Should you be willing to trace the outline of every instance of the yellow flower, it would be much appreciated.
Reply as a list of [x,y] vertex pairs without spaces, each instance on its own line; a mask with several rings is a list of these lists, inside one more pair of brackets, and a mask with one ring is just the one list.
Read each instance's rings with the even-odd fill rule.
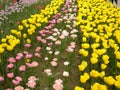
[[82,37],[82,42],[86,42],[87,40],[87,38],[86,37]]
[[107,90],[107,86],[106,85],[98,84],[100,83],[95,83],[95,84],[91,86],[91,90]]
[[4,48],[0,45],[0,53],[3,53],[4,52]]
[[92,77],[96,77],[95,78],[99,77],[99,72],[95,70],[92,70],[90,73],[91,78]]
[[120,82],[120,75],[118,75],[114,78],[116,78],[116,80]]
[[115,83],[115,79],[111,76],[107,76],[109,77],[104,77],[104,80],[107,84],[112,85]]
[[83,71],[87,66],[87,62],[86,61],[82,61],[81,65],[78,66],[80,71]]
[[27,34],[25,32],[23,35],[23,38],[27,38]]
[[90,61],[92,64],[96,64],[98,61],[98,59],[94,57],[92,57],[91,59],[90,57]]
[[116,59],[120,59],[120,52],[118,51],[115,52]]
[[31,40],[29,39],[26,40],[27,43],[31,43]]
[[83,43],[82,45],[81,43],[82,48],[87,49],[91,46],[87,43]]
[[105,76],[105,71],[103,71],[99,73],[99,77],[101,77],[101,78]]
[[117,62],[117,67],[120,68],[120,62]]
[[109,62],[109,56],[107,55],[103,55],[102,58],[105,64],[108,64]]
[[103,70],[107,68],[107,65],[105,64],[101,64],[101,69],[103,69]]
[[23,26],[22,25],[18,25],[18,30],[23,30]]
[[80,82],[82,83],[86,83],[86,82],[90,77],[88,73],[84,73],[84,75],[81,75],[80,78]]
[[11,46],[9,45],[5,48],[9,51],[12,51],[14,48]]
[[120,88],[120,81],[115,81],[115,84],[114,85],[118,88]]
[[1,42],[6,42],[8,40],[6,38],[2,38]]
[[77,86],[76,85],[74,90],[86,90],[84,88]]

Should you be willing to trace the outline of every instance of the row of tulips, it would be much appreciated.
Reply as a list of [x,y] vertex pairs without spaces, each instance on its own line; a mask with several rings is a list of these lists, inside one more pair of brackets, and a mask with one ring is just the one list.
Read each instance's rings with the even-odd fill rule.
[[[32,15],[31,18],[22,21],[21,25],[18,26],[18,30],[11,30],[12,35],[8,35],[4,38],[2,38],[1,42],[2,42],[0,46],[0,51],[4,52],[4,48],[5,48],[10,51],[9,52],[5,52],[4,54],[1,52],[0,67],[0,89],[3,90],[12,90],[13,88],[16,90],[24,90],[25,88],[30,89],[37,88],[37,84],[38,78],[34,77],[37,76],[36,72],[34,69],[39,65],[38,61],[41,62],[38,60],[44,59],[40,57],[42,57],[42,54],[40,56],[40,50],[42,53],[45,52],[44,49],[47,48],[42,46],[45,44],[46,47],[47,44],[49,45],[51,44],[46,42],[48,41],[45,39],[41,39],[41,42],[38,38],[35,40],[35,38],[37,36],[33,36],[31,35],[33,39],[34,40],[39,42],[35,44],[34,41],[33,41],[29,39],[27,39],[27,42],[24,41],[27,37],[31,37],[29,36],[27,35],[26,30],[33,29],[35,30],[36,28],[39,29],[42,23],[46,23],[50,22],[48,20],[52,15],[57,13],[58,12],[57,10],[64,2],[65,1],[57,0],[59,1],[53,0],[52,0],[50,4],[46,6],[45,10],[42,10],[40,14]],[[15,53],[13,47],[20,43],[22,43],[22,51],[20,48],[16,47]],[[46,34],[51,34],[55,31],[45,31],[43,30],[42,32]],[[22,40],[25,42],[20,42],[20,38],[25,38]],[[34,20],[35,23],[30,23]],[[36,35],[38,34],[38,31],[36,31]],[[25,25],[29,26],[27,27],[23,26]],[[31,33],[33,34],[35,31]],[[35,48],[35,53],[34,51]],[[39,33],[40,34],[40,30]],[[23,32],[23,36],[22,34]],[[9,50],[8,48],[9,46]],[[42,48],[42,52],[41,50]],[[45,55],[44,53],[43,55]],[[14,51],[11,51],[12,50]]]
[[[37,33],[36,29],[40,28],[42,23],[48,23],[48,20],[52,15],[57,13],[59,8],[60,8],[60,7],[64,2],[63,0],[61,1],[57,0],[59,1],[52,0],[50,4],[49,3],[43,11],[42,9],[40,14],[31,15],[31,17],[27,19],[23,20],[22,20],[20,25],[18,25],[17,29],[13,29],[9,31],[11,31],[11,34],[9,35],[7,35],[3,38],[2,38],[0,46],[0,52],[1,54],[7,51],[11,51],[14,50],[14,49],[18,44],[23,43],[23,44],[26,43],[31,43],[31,41],[30,37],[32,37],[32,33],[33,35],[36,31]],[[18,45],[21,46],[23,45]]]
[[[22,50],[19,49],[21,48],[15,48],[18,50],[16,54],[10,52],[7,57],[8,57],[7,61],[2,61],[4,60],[6,56],[0,56],[2,57],[1,66],[1,71],[0,82],[1,86],[0,89],[7,90],[13,90],[13,88],[16,90],[29,90],[33,89],[38,90],[50,90],[48,89],[55,90],[65,90],[72,89],[67,87],[68,78],[70,74],[70,71],[72,67],[74,55],[76,44],[77,34],[75,34],[79,31],[75,29],[76,17],[77,7],[75,4],[75,0],[71,1],[67,0],[63,8],[62,8],[60,13],[58,13],[51,18],[52,19],[48,21],[48,25],[40,28],[37,27],[35,28],[39,30],[35,32],[37,34],[35,34],[30,35],[28,32],[30,38],[32,39],[28,40],[29,42],[22,43]],[[30,20],[33,21],[34,19],[38,20],[40,18],[36,18],[36,16],[32,16],[32,18],[23,21],[22,20],[23,25],[24,23],[28,25],[27,20],[30,24]],[[23,26],[19,24],[18,29],[23,31],[23,33],[25,32]],[[15,30],[10,31],[14,34],[16,34]],[[35,23],[31,23],[30,28],[32,26],[33,27]],[[12,35],[11,37],[8,37],[8,38],[12,39]],[[2,39],[3,42],[6,39]],[[13,43],[13,40],[9,42]],[[24,37],[25,39],[25,35],[24,33]],[[66,56],[63,54],[67,54]],[[57,1],[56,4],[58,3]]]
[[8,19],[8,16],[16,12],[20,12],[19,13],[23,11],[24,8],[29,6],[30,5],[34,3],[37,3],[37,0],[32,1],[34,0],[30,0],[28,1],[24,0],[24,1],[19,2],[19,5],[17,2],[13,3],[11,1],[10,5],[6,5],[3,11],[2,9],[0,12],[0,27],[2,23],[2,22],[7,19]]
[[79,51],[81,63],[78,66],[78,67],[80,71],[80,85],[75,87],[75,90],[89,90],[87,89],[96,90],[119,90],[120,88],[120,44],[120,8],[116,8],[112,3],[105,2],[104,0],[77,0],[78,6],[78,13],[76,26],[78,27],[79,31],[80,48]]

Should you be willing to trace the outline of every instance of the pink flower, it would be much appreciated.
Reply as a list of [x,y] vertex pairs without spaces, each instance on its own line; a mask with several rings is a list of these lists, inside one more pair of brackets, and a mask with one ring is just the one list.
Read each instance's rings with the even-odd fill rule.
[[19,67],[19,71],[21,71],[22,72],[26,70],[26,66],[24,65],[23,65]]
[[23,54],[22,53],[18,53],[17,56],[23,57]]
[[59,55],[59,53],[61,52],[57,51],[53,54],[58,55]]
[[22,81],[22,78],[19,76],[18,75],[15,79],[20,82]]
[[31,76],[27,79],[30,81],[36,81],[38,79],[34,76]]
[[44,44],[48,42],[44,39],[43,39],[40,41]]
[[31,44],[26,44],[24,45],[26,48],[30,48],[31,46]]
[[55,43],[56,45],[60,45],[61,43],[60,39],[59,41],[58,39]]
[[26,55],[28,54],[28,51],[26,51],[22,52]]
[[28,67],[32,67],[32,64],[30,63],[26,63],[27,68]]
[[38,62],[34,61],[31,63],[32,67],[37,67],[39,65]]
[[34,55],[39,58],[40,56],[40,54],[39,53],[35,53]]
[[53,66],[57,66],[57,62],[53,61],[49,63]]
[[15,59],[18,60],[22,59],[22,57],[18,56],[17,55]]
[[39,36],[38,36],[35,38],[39,41],[41,41],[43,39]]
[[64,39],[66,37],[62,35],[58,37],[61,39]]
[[57,61],[58,59],[57,58],[53,58],[53,61]]
[[13,78],[14,77],[14,73],[8,73],[7,76],[9,78]]
[[39,52],[41,49],[41,47],[38,47],[34,50],[37,52]]
[[27,53],[26,58],[32,58],[32,54],[28,54]]
[[69,76],[69,72],[65,71],[64,70],[63,75],[64,77],[68,77]]
[[53,45],[52,41],[51,43],[48,43],[48,45],[49,47]]
[[28,81],[26,84],[27,86],[31,88],[35,88],[36,84],[36,82],[34,81]]
[[55,83],[58,84],[62,84],[63,82],[63,80],[59,79],[55,80]]
[[15,86],[15,90],[23,90],[25,89],[21,86],[17,86],[16,88]]
[[12,80],[12,83],[15,85],[19,85],[20,83],[20,82],[16,80]]
[[10,63],[11,64],[7,65],[7,68],[10,69],[14,67],[14,64]]
[[51,70],[52,69],[45,69],[44,71],[48,76],[52,75]]
[[4,79],[1,75],[0,78],[0,82],[4,81]]
[[15,63],[16,62],[15,58],[11,57],[7,60],[11,63]]
[[63,89],[63,85],[61,84],[57,84],[56,82],[53,86],[54,90],[62,90]]

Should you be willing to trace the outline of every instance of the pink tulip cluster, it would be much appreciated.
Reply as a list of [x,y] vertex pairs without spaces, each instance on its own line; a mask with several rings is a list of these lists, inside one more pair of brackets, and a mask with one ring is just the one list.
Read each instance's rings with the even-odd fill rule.
[[62,85],[63,81],[61,79],[57,79],[56,81],[55,79],[55,82],[53,86],[53,89],[56,90],[63,90],[63,83]]

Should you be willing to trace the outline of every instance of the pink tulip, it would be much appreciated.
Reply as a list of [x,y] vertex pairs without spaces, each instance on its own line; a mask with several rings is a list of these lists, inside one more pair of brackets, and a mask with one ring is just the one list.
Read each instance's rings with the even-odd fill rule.
[[16,79],[16,80],[20,82],[22,81],[22,78],[19,76],[18,76],[14,78]]
[[53,61],[52,61],[49,63],[53,66],[57,66],[57,62]]
[[12,83],[15,85],[19,85],[20,83],[20,82],[16,80],[12,80]]
[[11,63],[15,63],[16,62],[15,58],[11,57],[7,60]]
[[19,71],[24,72],[26,69],[25,65],[23,65],[19,67]]
[[35,53],[34,55],[39,58],[40,58],[40,54],[39,53]]
[[4,79],[1,75],[0,78],[0,82],[4,81]]
[[31,44],[26,44],[24,45],[26,48],[30,48],[31,46]]
[[26,84],[27,86],[31,88],[35,88],[36,84],[36,82],[34,81],[28,81]]
[[38,47],[34,50],[37,52],[39,52],[41,49],[41,47]]
[[14,73],[8,73],[7,76],[9,78],[13,78],[14,77]]
[[14,64],[11,63],[7,65],[7,68],[10,69],[14,67]]
[[37,67],[39,65],[38,62],[34,61],[31,63],[32,67]]
[[21,86],[17,86],[17,88],[16,86],[14,90],[23,90],[25,89]]
[[34,76],[31,76],[27,79],[30,81],[36,81],[38,79]]

